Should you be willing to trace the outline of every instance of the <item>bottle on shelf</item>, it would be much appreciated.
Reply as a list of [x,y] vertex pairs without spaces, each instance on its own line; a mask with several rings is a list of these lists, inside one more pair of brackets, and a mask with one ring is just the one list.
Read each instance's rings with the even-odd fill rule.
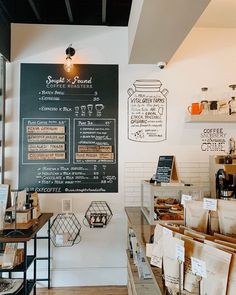
[[201,100],[202,110],[202,114],[208,114],[209,110],[209,102],[207,98],[207,94],[208,88],[206,87],[202,87],[201,90],[202,94],[201,92]]
[[236,112],[236,103],[235,94],[236,84],[233,84],[228,86],[231,88],[231,99],[229,101],[229,115],[235,114]]

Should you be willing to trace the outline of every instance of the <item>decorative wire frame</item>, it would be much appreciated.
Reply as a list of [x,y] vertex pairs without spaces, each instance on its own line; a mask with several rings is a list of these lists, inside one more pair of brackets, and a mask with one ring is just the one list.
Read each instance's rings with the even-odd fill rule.
[[90,205],[85,214],[85,218],[91,228],[98,227],[106,227],[106,226],[110,221],[112,217],[113,214],[110,208],[106,202],[104,201],[92,201]]
[[61,214],[58,214],[54,220],[50,228],[51,232],[51,239],[55,247],[68,247],[78,243],[81,241],[80,232],[81,229],[81,225],[78,220],[74,214],[75,213],[65,213]]

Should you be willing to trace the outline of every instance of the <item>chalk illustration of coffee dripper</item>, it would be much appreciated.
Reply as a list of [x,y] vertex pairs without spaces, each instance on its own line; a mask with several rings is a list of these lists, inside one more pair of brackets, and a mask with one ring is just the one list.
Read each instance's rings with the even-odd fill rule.
[[79,106],[75,106],[74,108],[76,113],[80,112],[79,111]]
[[87,107],[88,111],[88,115],[91,116],[93,111],[93,105],[92,104],[88,104]]
[[97,104],[95,105],[96,113],[96,114],[99,118],[101,116],[102,112],[103,108],[104,110],[104,105],[102,104]]
[[86,112],[86,105],[81,105],[81,116],[85,116]]

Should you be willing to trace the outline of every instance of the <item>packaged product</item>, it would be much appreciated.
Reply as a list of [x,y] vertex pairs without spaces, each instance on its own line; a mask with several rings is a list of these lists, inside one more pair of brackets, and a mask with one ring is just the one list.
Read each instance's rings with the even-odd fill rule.
[[211,234],[218,233],[219,233],[219,221],[218,212],[216,211],[210,211],[209,216],[210,214],[209,230],[209,231]]
[[[183,288],[183,264],[178,261],[176,252],[177,246],[184,247],[184,241],[181,240],[170,236],[164,236],[163,239],[164,248],[163,249],[163,263],[164,275],[165,285],[169,291],[170,294],[177,294],[179,290],[179,284],[181,284],[181,291]],[[180,282],[179,278],[181,277],[181,282]],[[181,271],[181,276],[180,275],[179,271],[180,273]]]
[[218,207],[219,225],[220,233],[226,235],[233,236],[231,237],[236,237],[236,213],[235,215],[236,209],[236,201],[224,200],[218,200]]
[[227,294],[228,295],[235,295],[236,285],[236,255],[234,252],[232,255],[230,267],[228,279]]
[[209,211],[204,209],[203,207],[203,203],[204,202],[200,201],[189,200],[185,202],[185,216],[186,226],[194,229],[200,232],[202,232],[207,233],[208,223],[208,217]]
[[223,250],[204,244],[203,251],[202,260],[205,261],[206,266],[207,278],[203,277],[201,283],[201,294],[205,294],[224,295],[226,294],[229,270],[232,254]]
[[199,294],[199,281],[197,276],[192,272],[191,263],[191,257],[193,257],[202,260],[203,258],[203,244],[197,241],[186,239],[183,237],[185,248],[185,252],[184,273],[184,289],[195,294]]
[[[158,224],[157,223],[154,232],[154,241],[152,249],[151,262],[150,260],[151,265],[158,266],[156,267],[162,268],[163,249],[163,238],[164,234],[163,231],[164,227],[162,225]],[[165,227],[166,233],[169,231],[170,235],[173,235],[171,230],[166,228]]]
[[220,240],[221,240],[235,244],[236,244],[236,238],[231,237],[223,235],[218,233],[214,233],[214,238]]

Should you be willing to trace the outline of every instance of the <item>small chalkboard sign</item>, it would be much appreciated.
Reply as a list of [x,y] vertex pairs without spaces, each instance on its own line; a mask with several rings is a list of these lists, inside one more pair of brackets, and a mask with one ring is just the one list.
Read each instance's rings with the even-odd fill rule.
[[171,181],[177,181],[178,179],[178,178],[175,161],[175,157],[173,156],[159,156],[159,158],[156,173],[156,181],[159,182],[168,183]]

